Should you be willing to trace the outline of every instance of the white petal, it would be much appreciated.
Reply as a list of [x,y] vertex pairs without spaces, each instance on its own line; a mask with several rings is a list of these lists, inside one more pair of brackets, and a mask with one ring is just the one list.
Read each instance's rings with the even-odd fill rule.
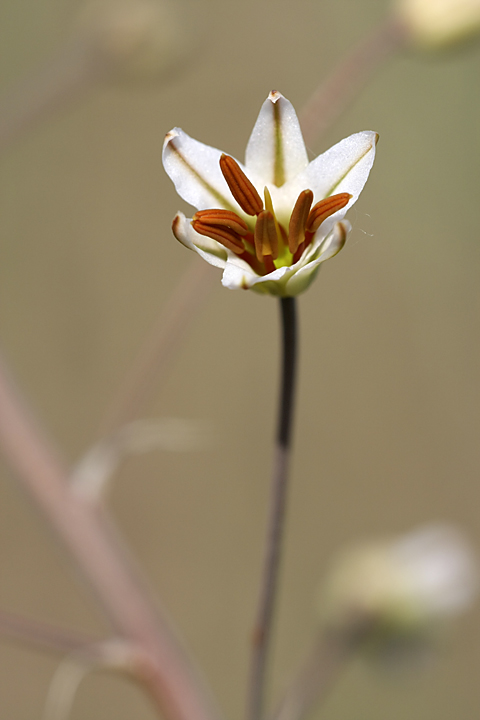
[[352,227],[348,221],[343,221],[341,222],[337,222],[334,227],[332,232],[327,236],[321,245],[318,258],[323,262],[332,258],[343,248],[346,242],[348,233]]
[[235,257],[232,252],[226,264],[222,279],[222,285],[230,289],[246,289],[250,287],[252,283],[258,276],[253,271],[247,263]]
[[286,283],[285,292],[287,296],[295,296],[306,290],[315,278],[322,263],[336,255],[344,247],[348,233],[351,227],[347,220],[336,224],[334,229],[320,245],[314,254],[308,256],[308,253],[298,262],[299,268]]
[[264,276],[260,276],[255,273],[248,264],[233,253],[229,252],[229,257],[227,261],[222,279],[222,284],[229,289],[247,289],[251,288],[263,294],[283,295],[283,286],[282,279],[290,272],[290,268],[286,267],[279,268],[272,272]]
[[263,104],[247,145],[245,163],[246,168],[264,179],[264,184],[268,183],[280,186],[292,179],[308,166],[308,159],[298,119],[292,104],[278,92],[273,91]]
[[223,208],[237,212],[240,208],[233,198],[220,169],[219,163],[222,152],[215,148],[206,145],[195,140],[176,127],[166,135],[163,150],[163,163],[166,171],[173,182],[179,195],[185,200],[199,210],[211,208]]
[[308,288],[315,278],[320,268],[322,261],[320,258],[303,267],[294,274],[292,276],[286,283],[285,292],[286,296],[295,296],[301,293]]
[[227,251],[224,247],[214,240],[198,233],[192,227],[189,219],[187,219],[183,213],[178,213],[173,221],[172,228],[174,235],[179,242],[189,249],[194,251],[210,264],[223,269],[225,267],[227,259]]
[[297,196],[303,190],[309,187],[314,193],[314,203],[334,194],[348,192],[353,196],[347,206],[333,216],[335,218],[334,222],[342,219],[350,206],[356,201],[366,182],[375,157],[375,148],[378,136],[375,132],[365,131],[353,135],[343,140],[312,161],[303,173],[295,178],[292,184],[292,189]]

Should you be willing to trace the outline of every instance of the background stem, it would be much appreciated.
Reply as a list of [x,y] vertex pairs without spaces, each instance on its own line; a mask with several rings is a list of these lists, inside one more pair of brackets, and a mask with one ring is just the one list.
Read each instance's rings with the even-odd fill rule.
[[93,506],[71,491],[68,481],[69,472],[56,450],[40,430],[21,398],[0,358],[0,442],[5,458],[22,484],[50,522],[52,527],[75,560],[84,577],[95,592],[112,624],[121,637],[134,647],[143,660],[135,669],[138,678],[145,684],[165,720],[214,720],[217,716],[216,710],[195,669],[162,611],[153,603],[135,564],[117,535],[109,519],[100,507]]
[[408,38],[407,29],[395,15],[389,15],[387,19],[378,24],[371,33],[360,41],[333,70],[311,95],[299,114],[299,120],[307,147],[314,144],[318,137],[327,130],[353,99],[358,96],[375,71],[380,67],[387,58],[402,47]]
[[356,648],[356,644],[348,637],[322,631],[317,636],[309,655],[295,680],[291,684],[271,720],[303,720],[314,707],[318,703],[326,698],[335,682],[341,674]]
[[106,413],[99,430],[99,437],[110,436],[125,425],[141,415],[154,390],[158,392],[162,382],[167,378],[170,364],[176,356],[188,329],[201,309],[209,291],[213,286],[212,280],[216,277],[213,268],[196,255],[182,275],[166,304],[162,309],[157,321],[143,343],[133,364]]
[[295,298],[289,297],[280,299],[283,337],[282,346],[282,372],[276,448],[275,451],[269,517],[264,564],[256,623],[254,629],[248,712],[249,720],[258,720],[262,717],[266,675],[271,639],[285,520],[290,449],[292,430],[297,351],[297,327]]

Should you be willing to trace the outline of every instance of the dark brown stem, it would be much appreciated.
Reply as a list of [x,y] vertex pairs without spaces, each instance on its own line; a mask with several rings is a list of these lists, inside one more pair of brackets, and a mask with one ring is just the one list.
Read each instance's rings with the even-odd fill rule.
[[398,18],[392,15],[382,22],[348,54],[313,93],[299,114],[300,122],[307,147],[314,144],[317,138],[328,129],[331,124],[360,92],[375,70],[379,68],[385,59],[404,45],[408,35],[407,30]]
[[297,327],[295,298],[281,298],[281,307],[283,338],[283,355],[281,386],[276,447],[275,451],[270,506],[270,513],[267,534],[264,564],[256,622],[254,631],[248,704],[248,720],[258,720],[262,717],[268,661],[270,648],[284,531],[293,417],[297,351]]
[[165,617],[153,604],[136,567],[123,546],[109,520],[101,510],[93,507],[72,492],[68,484],[69,472],[54,448],[37,426],[10,378],[3,362],[0,357],[0,442],[5,458],[18,478],[42,511],[90,584],[119,635],[133,646],[144,659],[138,670],[141,679],[148,688],[158,708],[168,720],[215,720],[217,713],[195,670]]

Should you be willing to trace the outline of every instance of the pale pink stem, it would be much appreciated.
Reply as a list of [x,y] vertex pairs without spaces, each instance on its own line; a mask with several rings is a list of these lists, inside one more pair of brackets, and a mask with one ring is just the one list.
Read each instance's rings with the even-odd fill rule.
[[103,436],[115,432],[123,425],[138,417],[147,402],[151,397],[151,390],[156,382],[156,390],[166,378],[168,369],[176,354],[188,328],[196,317],[212,284],[214,272],[210,266],[196,255],[180,278],[165,306],[161,311],[157,321],[145,340],[128,374],[105,416],[99,434]]
[[121,543],[109,520],[101,509],[96,509],[74,494],[68,486],[69,473],[63,462],[36,424],[10,378],[3,362],[0,357],[0,442],[5,458],[26,489],[42,511],[78,565],[86,579],[97,595],[114,627],[123,638],[132,643],[144,660],[138,671],[160,710],[168,720],[215,720],[217,713],[195,670],[169,624],[159,609],[154,606],[130,557]]
[[408,36],[407,28],[394,16],[389,16],[355,47],[346,56],[334,69],[312,94],[299,114],[300,122],[307,147],[313,145],[317,139],[345,109],[348,104],[356,97],[373,74],[391,54],[403,46]]

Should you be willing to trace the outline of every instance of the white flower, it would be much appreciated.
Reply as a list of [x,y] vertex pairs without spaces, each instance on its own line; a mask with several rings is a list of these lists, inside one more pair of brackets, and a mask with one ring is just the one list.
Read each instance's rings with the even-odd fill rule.
[[321,598],[321,607],[328,626],[341,633],[350,633],[365,627],[364,639],[370,641],[368,647],[390,653],[422,649],[433,639],[445,620],[460,613],[472,603],[478,592],[478,565],[471,549],[462,536],[455,529],[448,526],[437,525],[424,528],[388,543],[380,543],[357,547],[346,553],[336,562]]
[[215,148],[204,145],[177,128],[166,134],[163,153],[163,163],[180,196],[199,210],[191,220],[179,212],[173,221],[173,232],[180,242],[200,255],[209,263],[223,269],[222,285],[232,289],[243,288],[280,296],[294,296],[306,289],[315,277],[321,263],[337,254],[344,245],[350,226],[343,218],[362,190],[374,160],[377,133],[361,132],[348,137],[309,163],[298,119],[291,103],[278,92],[272,92],[263,105],[247,145],[244,166]]

